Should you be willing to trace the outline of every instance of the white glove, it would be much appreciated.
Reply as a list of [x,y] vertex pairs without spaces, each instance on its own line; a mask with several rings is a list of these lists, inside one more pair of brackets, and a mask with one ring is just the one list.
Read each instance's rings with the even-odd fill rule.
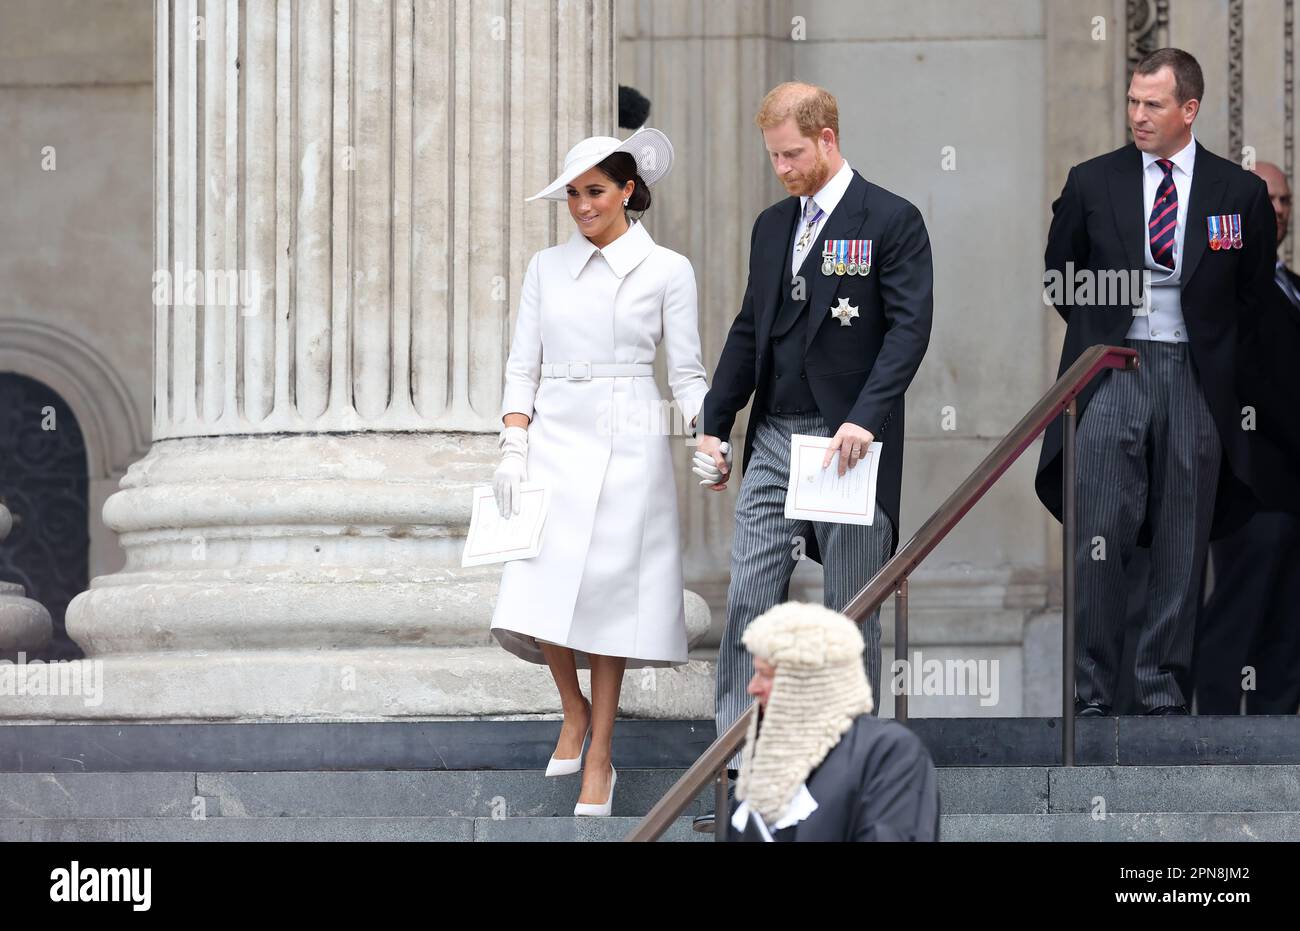
[[[694,454],[692,470],[695,474],[701,477],[700,486],[710,486],[716,484],[724,480],[724,476],[714,463],[713,457],[697,448]],[[719,451],[723,455],[728,468],[728,477],[732,467],[731,447],[728,442],[724,441],[719,445]]]
[[499,447],[502,451],[501,461],[493,477],[494,496],[501,516],[508,519],[512,513],[517,515],[521,510],[520,482],[527,480],[526,464],[528,440],[528,430],[520,427],[504,427],[499,436]]

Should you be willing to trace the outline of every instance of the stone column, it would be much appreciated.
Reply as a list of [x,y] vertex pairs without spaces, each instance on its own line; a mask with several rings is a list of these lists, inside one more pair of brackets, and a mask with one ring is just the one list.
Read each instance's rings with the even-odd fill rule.
[[[692,0],[618,0],[620,83],[633,85],[653,101],[648,125],[664,130],[675,146],[677,161],[645,219],[648,227],[659,242],[692,258],[700,294],[700,322],[703,357],[711,377],[731,324],[741,305],[746,284],[750,231],[759,212],[785,195],[771,169],[754,118],[765,92],[791,76],[791,3],[787,0],[698,4]],[[705,596],[713,610],[714,628],[708,641],[717,646],[724,625],[734,507],[740,484],[737,479],[722,495],[702,490],[695,482],[683,483],[679,502],[683,527],[684,566],[687,584]],[[733,443],[741,446],[749,414],[743,413],[733,430]],[[689,449],[676,452],[680,474],[688,475]]]
[[[1168,43],[1189,50],[1201,63],[1205,79],[1205,95],[1194,127],[1197,139],[1211,151],[1244,165],[1267,160],[1281,167],[1295,189],[1295,74],[1297,9],[1295,0],[1221,0],[1163,0],[1162,7]],[[1291,264],[1295,255],[1294,234],[1282,242],[1279,255]]]
[[[565,150],[584,135],[612,133],[615,111],[613,0],[378,0],[235,3],[218,0],[159,0],[156,7],[155,267],[175,279],[155,288],[153,447],[130,471],[103,511],[128,555],[123,571],[98,578],[68,608],[69,633],[104,668],[105,698],[95,717],[167,719],[361,718],[524,713],[559,709],[547,669],[522,662],[495,645],[488,631],[500,568],[460,568],[472,485],[491,481],[503,375],[520,281],[529,254],[568,234],[567,215],[523,200],[549,180]],[[684,669],[681,687],[660,689],[629,676],[624,712],[649,715],[707,714],[711,689],[702,669]],[[211,302],[221,275],[237,305]],[[61,712],[54,699],[32,715]],[[707,626],[693,595],[692,621]],[[206,279],[187,293],[195,269]]]

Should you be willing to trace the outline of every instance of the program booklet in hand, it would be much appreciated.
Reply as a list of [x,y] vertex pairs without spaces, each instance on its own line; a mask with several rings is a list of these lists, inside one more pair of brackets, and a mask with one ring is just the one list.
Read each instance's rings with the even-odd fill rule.
[[522,482],[520,486],[521,509],[519,514],[512,513],[508,518],[501,517],[491,485],[474,486],[471,522],[462,558],[462,567],[467,567],[530,558],[539,554],[544,523],[549,506],[549,489],[537,483]]
[[789,480],[785,505],[785,518],[867,525],[872,525],[875,513],[876,483],[882,445],[878,440],[871,443],[864,458],[842,476],[838,476],[839,450],[832,458],[830,464],[823,469],[822,463],[832,438],[812,435],[792,434]]

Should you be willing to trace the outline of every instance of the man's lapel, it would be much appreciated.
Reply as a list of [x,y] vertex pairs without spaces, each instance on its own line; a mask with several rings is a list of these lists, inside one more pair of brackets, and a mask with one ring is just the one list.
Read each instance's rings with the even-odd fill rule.
[[771,229],[757,240],[756,247],[761,253],[758,264],[763,276],[763,286],[760,292],[762,303],[757,319],[757,337],[759,346],[765,345],[781,305],[789,278],[790,257],[793,246],[793,229],[800,212],[800,198],[790,197],[780,203],[769,223]]
[[1108,178],[1109,191],[1117,230],[1131,269],[1141,269],[1145,267],[1145,249],[1143,238],[1146,220],[1143,214],[1144,197],[1142,153],[1131,143],[1112,163]]
[[1288,303],[1293,309],[1300,310],[1300,303],[1297,299],[1300,295],[1300,276],[1298,276],[1288,268],[1284,266],[1281,270],[1283,276],[1289,286],[1290,290],[1283,288],[1282,291]]
[[1180,277],[1182,288],[1187,285],[1208,246],[1208,236],[1207,217],[1216,214],[1226,186],[1226,180],[1216,159],[1211,158],[1199,141],[1196,146],[1196,153],[1183,242],[1184,254]]
[[[806,330],[805,349],[810,345],[817,330],[829,312],[831,303],[842,281],[844,276],[823,274],[821,268],[823,247],[827,240],[857,239],[867,212],[865,202],[867,183],[855,169],[850,183],[841,199],[822,227],[817,240],[809,250],[802,263],[799,272],[803,278],[805,301],[812,301]],[[873,257],[873,266],[878,265],[880,256],[877,252]]]

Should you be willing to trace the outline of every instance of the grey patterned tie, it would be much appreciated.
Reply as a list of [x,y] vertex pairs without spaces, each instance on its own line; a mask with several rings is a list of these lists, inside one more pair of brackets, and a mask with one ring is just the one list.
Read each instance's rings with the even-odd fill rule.
[[804,222],[802,234],[796,244],[793,263],[794,270],[796,273],[802,262],[807,249],[810,244],[813,232],[824,213],[811,196],[805,205],[803,213]]

